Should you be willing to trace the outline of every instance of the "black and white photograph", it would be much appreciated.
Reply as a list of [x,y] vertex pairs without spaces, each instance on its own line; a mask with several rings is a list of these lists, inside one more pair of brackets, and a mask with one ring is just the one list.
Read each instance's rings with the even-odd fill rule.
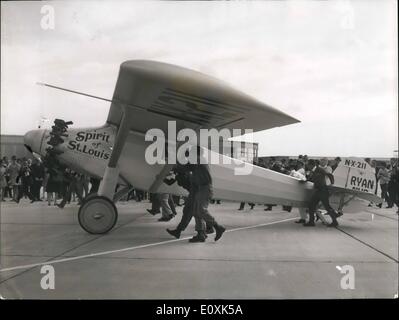
[[[176,319],[207,315],[244,315],[249,312],[240,300],[311,300],[398,299],[398,221],[399,213],[398,130],[398,57],[397,0],[269,1],[90,1],[1,1],[1,142],[0,165],[0,300],[160,300],[148,310],[151,316],[172,316]],[[188,306],[186,300],[208,301]]]

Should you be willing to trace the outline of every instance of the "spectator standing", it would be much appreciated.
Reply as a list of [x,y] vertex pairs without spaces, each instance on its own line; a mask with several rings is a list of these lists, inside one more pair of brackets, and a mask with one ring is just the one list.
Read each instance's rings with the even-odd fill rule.
[[61,174],[56,172],[58,171],[48,168],[46,168],[45,190],[47,194],[47,201],[49,206],[50,206],[52,201],[54,201],[54,205],[57,205],[57,195],[60,191],[59,188],[60,184],[58,180],[57,179],[57,175]]
[[7,185],[6,175],[7,169],[6,165],[3,160],[2,158],[0,161],[0,201],[5,201],[4,196],[5,198],[5,192]]
[[8,197],[12,199],[12,187],[10,187],[10,176],[8,171],[8,167],[10,163],[10,162],[6,156],[4,156],[2,160],[3,160],[3,166],[6,168],[5,177],[7,184],[7,185],[4,190],[4,197]]
[[21,167],[19,175],[17,179],[18,180],[20,181],[20,186],[18,194],[17,202],[18,204],[20,200],[23,196],[27,196],[30,199],[32,204],[35,200],[35,199],[31,192],[33,183],[33,179],[30,166],[30,162],[29,161],[25,161]]
[[399,176],[398,169],[398,159],[396,158],[392,158],[391,157],[390,162],[392,168],[390,174],[390,179],[388,185],[388,198],[389,200],[387,208],[392,208],[395,203],[397,207],[399,207],[399,199],[398,201],[399,193],[399,179],[398,174]]
[[[386,163],[382,163],[377,175],[377,178],[380,184],[381,190],[381,198],[389,202],[388,191],[388,187],[390,179],[390,173],[388,172]],[[382,203],[376,205],[381,208],[382,207]]]
[[16,156],[12,156],[11,161],[12,162],[8,165],[7,172],[9,176],[9,185],[12,190],[12,199],[16,202],[20,201],[18,200],[19,186],[17,180],[18,179],[21,167],[19,163],[17,161]]
[[35,158],[31,166],[32,180],[32,195],[35,201],[41,201],[41,199],[40,192],[43,185],[44,178],[45,176],[45,172],[43,164],[37,159]]

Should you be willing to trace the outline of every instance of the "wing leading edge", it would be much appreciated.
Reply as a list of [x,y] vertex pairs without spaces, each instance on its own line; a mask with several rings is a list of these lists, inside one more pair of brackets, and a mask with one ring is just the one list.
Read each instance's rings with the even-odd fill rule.
[[298,120],[239,91],[219,80],[196,71],[165,63],[141,60],[133,60],[122,63],[120,69],[107,121],[112,124],[119,125],[122,115],[123,106],[135,108],[135,115],[131,122],[131,129],[144,133],[151,128],[157,128],[167,131],[167,122],[173,120],[177,122],[177,129],[190,128],[194,129],[203,128],[252,129],[254,132],[299,122]]

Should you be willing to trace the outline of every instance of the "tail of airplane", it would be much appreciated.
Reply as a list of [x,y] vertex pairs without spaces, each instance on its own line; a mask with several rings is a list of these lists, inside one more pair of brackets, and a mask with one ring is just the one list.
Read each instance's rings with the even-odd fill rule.
[[336,201],[330,201],[337,203],[340,209],[354,198],[356,197],[365,200],[376,203],[381,203],[382,199],[377,195],[378,186],[374,168],[370,166],[367,162],[360,158],[350,157],[352,158],[343,158],[333,173],[334,177],[334,185],[329,186],[330,189]]

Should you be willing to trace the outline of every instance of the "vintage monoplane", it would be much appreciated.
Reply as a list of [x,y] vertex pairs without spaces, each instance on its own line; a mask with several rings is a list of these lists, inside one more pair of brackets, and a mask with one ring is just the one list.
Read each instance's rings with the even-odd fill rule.
[[[58,125],[52,131],[43,129],[30,131],[25,134],[24,141],[29,150],[43,156],[51,152],[60,162],[78,172],[102,179],[97,193],[86,197],[80,207],[78,216],[81,227],[88,232],[98,234],[105,233],[112,229],[117,220],[117,209],[114,203],[133,187],[155,193],[187,194],[184,189],[176,185],[168,186],[162,182],[175,165],[169,163],[163,164],[159,163],[149,164],[145,157],[146,149],[152,142],[145,138],[149,129],[154,128],[167,132],[169,121],[176,121],[177,131],[188,127],[196,132],[203,128],[228,129],[233,137],[237,129],[250,129],[254,132],[295,123],[300,121],[247,95],[214,78],[192,70],[169,64],[153,61],[133,60],[122,63],[112,99],[106,99],[47,84],[46,86],[109,101],[111,105],[107,120],[103,126],[90,128],[68,128],[68,123],[58,120]],[[241,161],[235,160],[210,164],[210,168],[213,178],[215,198],[228,200],[275,204],[305,208],[312,191],[312,183],[299,181],[292,177]],[[331,189],[338,197],[340,207],[353,197],[359,197],[370,201],[379,202],[380,198],[373,193],[376,185],[375,176],[368,174],[366,183],[356,172],[356,165],[369,166],[352,159],[353,162],[344,162],[335,184]],[[249,174],[240,175],[234,174],[237,166],[244,167]],[[174,138],[167,136],[165,141],[169,144],[177,144]],[[115,194],[117,183],[125,187]],[[230,157],[218,155],[225,160]],[[369,168],[361,167],[365,173]],[[352,179],[353,174],[360,177]]]

